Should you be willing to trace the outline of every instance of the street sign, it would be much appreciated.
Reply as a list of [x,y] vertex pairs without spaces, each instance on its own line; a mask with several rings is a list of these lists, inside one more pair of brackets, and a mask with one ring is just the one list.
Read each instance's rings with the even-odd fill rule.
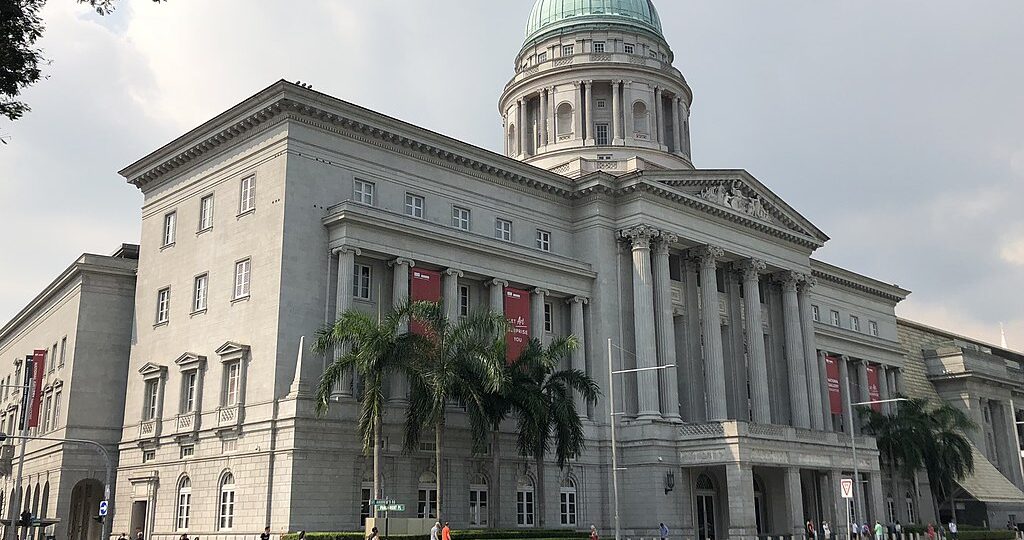
[[108,501],[104,500],[100,502],[98,515],[101,516],[106,516],[108,512]]
[[841,493],[841,497],[845,499],[854,499],[854,483],[852,478],[842,478],[840,483]]
[[374,506],[387,505],[396,504],[397,501],[393,499],[371,499],[370,504]]
[[390,512],[403,512],[406,510],[406,506],[403,504],[392,504],[386,506],[383,510]]

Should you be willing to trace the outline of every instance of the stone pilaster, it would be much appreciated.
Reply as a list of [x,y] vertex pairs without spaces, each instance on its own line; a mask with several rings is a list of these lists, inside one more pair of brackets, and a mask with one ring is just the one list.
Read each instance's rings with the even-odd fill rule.
[[623,108],[624,138],[627,143],[632,143],[635,139],[635,133],[634,129],[635,123],[633,115],[633,109],[632,104],[633,100],[632,81],[627,80],[623,82]]
[[[333,254],[337,257],[338,263],[335,320],[339,319],[342,314],[352,309],[354,303],[353,294],[355,256],[362,254],[358,248],[343,247],[334,250]],[[353,372],[349,370],[343,374],[332,395],[333,398],[351,398],[353,394]],[[333,359],[338,360],[346,352],[343,347],[335,347]]]
[[455,323],[459,317],[459,287],[458,282],[459,278],[463,277],[463,272],[453,268],[449,268],[443,272],[443,304],[446,316],[450,322]]
[[[884,366],[878,366],[879,382],[879,388],[880,400],[885,401],[890,399],[889,372],[888,368]],[[882,413],[888,415],[892,414],[893,408],[891,403],[882,403]]]
[[810,296],[810,292],[816,284],[816,279],[808,275],[804,275],[801,280],[798,293],[798,301],[800,313],[800,321],[806,374],[810,422],[812,428],[816,430],[823,430],[825,426],[822,403],[822,383],[817,363],[818,357],[815,340],[813,314]]
[[728,420],[724,357],[722,339],[719,295],[717,281],[717,262],[724,254],[724,249],[713,246],[694,249],[692,254],[697,258],[700,271],[702,310],[701,316],[704,340],[705,394],[709,421],[723,421]]
[[725,465],[725,469],[728,495],[728,538],[739,540],[757,540],[757,526],[753,503],[754,497],[753,472],[751,466],[745,463],[731,463]]
[[652,135],[653,141],[659,144],[659,146],[663,145],[663,121],[664,115],[663,111],[662,94],[661,88],[655,87],[654,94],[655,106],[651,112],[655,115],[652,121]]
[[527,135],[529,131],[526,119],[527,117],[527,102],[520,98],[517,102],[518,144],[518,155],[525,157],[527,156]]
[[804,514],[801,485],[801,480],[800,469],[796,468],[787,468],[783,470],[786,511],[785,516],[787,522],[782,524],[779,529],[793,534],[795,539],[804,537]]
[[783,312],[787,366],[791,406],[791,420],[794,427],[807,429],[811,427],[806,368],[804,353],[798,296],[798,284],[801,276],[793,272],[785,272],[778,277],[782,285],[783,297]]
[[549,107],[548,102],[548,94],[547,89],[540,89],[540,108],[538,112],[539,121],[538,121],[540,140],[540,145],[543,147],[547,146],[548,142],[548,116],[547,112]]
[[652,368],[657,367],[656,335],[654,316],[654,296],[650,249],[652,241],[660,236],[661,232],[644,224],[620,232],[621,238],[631,241],[633,274],[634,332],[637,369],[646,370],[637,373],[638,408],[638,419],[648,420],[661,418],[659,406],[658,375]]
[[[583,297],[573,297],[567,301],[570,308],[570,322],[572,335],[575,336],[578,342],[578,347],[571,353],[571,367],[576,370],[587,373],[585,356],[586,348],[585,333],[584,306],[589,300]],[[587,405],[582,396],[578,392],[576,395],[576,407],[578,415],[582,418],[588,418]]]
[[[657,357],[659,366],[675,365],[677,361],[675,330],[673,316],[669,250],[670,245],[679,239],[674,235],[663,233],[655,246],[653,262],[654,297],[655,324],[657,339]],[[660,406],[661,414],[668,420],[680,421],[678,385],[677,379],[678,367],[671,367],[658,371]]]
[[760,424],[771,424],[767,358],[764,340],[763,323],[759,289],[760,275],[768,267],[763,260],[751,259],[738,265],[742,272],[745,309],[746,342],[749,361],[749,371],[751,396],[752,420]]

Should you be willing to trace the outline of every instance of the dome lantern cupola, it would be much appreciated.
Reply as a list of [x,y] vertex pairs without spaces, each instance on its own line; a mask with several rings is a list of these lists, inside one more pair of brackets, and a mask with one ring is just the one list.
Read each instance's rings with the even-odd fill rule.
[[515,64],[516,74],[507,85],[498,105],[504,120],[506,155],[570,176],[581,176],[598,169],[617,175],[643,168],[690,168],[689,113],[693,95],[681,73],[672,64],[674,56],[664,36],[661,21],[652,0],[537,0],[526,25],[526,38]]

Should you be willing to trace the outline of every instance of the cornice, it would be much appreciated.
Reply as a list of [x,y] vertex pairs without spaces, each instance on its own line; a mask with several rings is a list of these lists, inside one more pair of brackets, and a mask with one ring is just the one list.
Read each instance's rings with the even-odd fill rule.
[[898,303],[906,299],[910,292],[895,285],[889,285],[881,282],[811,258],[812,268],[812,276],[827,282],[845,287],[860,292],[865,292],[892,302]]

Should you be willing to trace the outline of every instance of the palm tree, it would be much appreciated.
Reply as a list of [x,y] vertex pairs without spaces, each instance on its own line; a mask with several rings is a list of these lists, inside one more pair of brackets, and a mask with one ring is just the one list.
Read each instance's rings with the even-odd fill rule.
[[518,446],[520,454],[532,456],[536,461],[537,479],[538,507],[542,509],[537,525],[543,528],[546,505],[544,482],[544,458],[553,445],[558,466],[563,470],[568,460],[578,456],[585,448],[583,426],[576,408],[575,393],[579,393],[587,402],[595,402],[600,391],[597,383],[584,372],[574,369],[560,369],[558,364],[579,346],[577,338],[571,336],[555,340],[546,348],[536,339],[531,340],[512,370],[516,375],[510,387],[516,390],[509,405],[518,412]]
[[945,403],[933,408],[926,399],[909,399],[899,403],[895,415],[884,415],[866,407],[859,408],[859,413],[866,418],[865,431],[875,436],[881,453],[887,457],[895,485],[897,471],[903,478],[910,479],[922,468],[927,472],[937,515],[939,515],[939,501],[949,501],[952,512],[955,518],[955,507],[953,499],[955,484],[974,472],[974,464],[971,443],[964,433],[977,428],[963,411]]
[[437,302],[417,302],[400,309],[398,314],[420,324],[423,329],[422,334],[411,334],[413,368],[410,380],[410,404],[407,415],[405,445],[406,452],[416,450],[424,428],[433,428],[435,443],[435,466],[437,499],[436,518],[440,520],[443,506],[442,477],[442,464],[444,436],[448,410],[454,401],[465,408],[469,421],[474,452],[482,453],[486,447],[487,436],[490,425],[485,405],[486,395],[500,391],[505,378],[504,365],[505,337],[508,327],[507,321],[499,314],[481,312],[453,321],[448,319],[444,309]]
[[319,330],[313,351],[322,355],[336,349],[345,351],[327,367],[320,380],[315,395],[317,416],[323,416],[328,411],[334,389],[345,373],[352,369],[361,376],[363,383],[358,427],[362,438],[364,455],[370,455],[372,450],[373,468],[373,499],[382,498],[380,466],[381,428],[387,399],[384,391],[387,378],[392,374],[411,372],[410,359],[413,353],[413,343],[407,335],[399,332],[405,321],[398,313],[392,313],[378,321],[378,317],[371,317],[356,311],[349,311],[342,314],[336,322]]

